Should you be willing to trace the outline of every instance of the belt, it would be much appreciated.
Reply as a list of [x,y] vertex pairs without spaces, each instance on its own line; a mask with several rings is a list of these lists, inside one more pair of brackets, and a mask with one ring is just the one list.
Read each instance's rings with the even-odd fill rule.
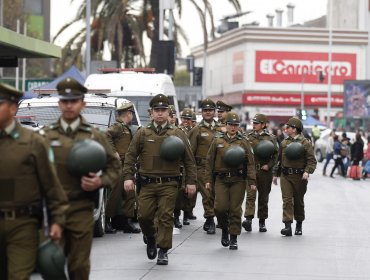
[[236,170],[238,171],[226,172],[215,172],[215,175],[222,179],[225,178],[237,177],[241,177],[245,175],[245,172],[242,170]]
[[303,174],[305,169],[303,168],[294,168],[282,167],[282,169],[281,170],[284,175],[301,174]]
[[152,184],[159,184],[176,181],[176,182],[180,182],[181,178],[181,176],[165,177],[153,177],[141,176],[141,182],[143,185]]
[[14,220],[17,218],[22,217],[26,217],[37,216],[41,214],[41,210],[39,207],[33,206],[24,206],[26,207],[22,207],[11,209],[0,209],[0,219],[10,220]]

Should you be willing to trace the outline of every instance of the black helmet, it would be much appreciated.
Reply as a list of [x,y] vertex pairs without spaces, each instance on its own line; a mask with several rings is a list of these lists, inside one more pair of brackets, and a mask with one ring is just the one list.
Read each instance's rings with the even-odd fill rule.
[[231,145],[226,151],[223,157],[223,161],[227,166],[232,167],[237,167],[244,162],[245,158],[245,151],[241,146],[235,145]]
[[65,257],[62,248],[53,241],[49,239],[41,244],[38,249],[37,262],[37,269],[41,274],[43,279],[62,280],[67,279],[65,273],[64,269],[65,263]]
[[165,160],[170,161],[174,161],[180,158],[183,154],[185,150],[185,147],[183,142],[179,137],[170,135],[172,136],[169,136],[165,139],[164,140],[160,147],[160,157]]
[[297,142],[293,142],[289,144],[286,149],[285,152],[286,157],[290,160],[297,160],[301,158],[304,152],[304,148],[302,144]]
[[254,152],[258,158],[263,159],[268,159],[273,155],[274,151],[275,150],[274,145],[271,141],[267,140],[263,140],[258,143],[258,145],[254,148]]
[[84,140],[76,142],[73,146],[68,156],[67,161],[67,168],[69,173],[75,176],[84,176],[91,172],[95,173],[104,168],[106,164],[107,159],[106,152],[103,146],[99,143],[93,140],[89,139],[84,139]]

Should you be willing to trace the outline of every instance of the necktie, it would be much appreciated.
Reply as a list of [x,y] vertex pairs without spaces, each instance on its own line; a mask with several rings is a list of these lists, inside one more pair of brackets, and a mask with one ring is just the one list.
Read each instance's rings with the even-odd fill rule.
[[72,134],[72,129],[69,125],[66,130],[66,134],[67,136],[71,136]]
[[158,125],[157,128],[157,133],[159,134],[160,133],[162,129],[161,125]]

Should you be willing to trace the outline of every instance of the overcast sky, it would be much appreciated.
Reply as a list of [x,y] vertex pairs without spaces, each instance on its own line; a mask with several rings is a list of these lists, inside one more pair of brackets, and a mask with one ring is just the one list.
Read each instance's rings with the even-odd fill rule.
[[[319,17],[327,13],[327,0],[265,0],[240,0],[242,7],[242,11],[250,11],[252,12],[240,19],[242,23],[249,23],[255,21],[260,22],[260,26],[267,26],[266,14],[269,13],[275,14],[275,9],[280,8],[284,10],[283,15],[283,26],[285,26],[287,21],[287,4],[292,2],[295,6],[294,13],[294,22],[299,23]],[[194,7],[188,0],[182,0],[183,6],[183,13],[179,23],[185,30],[189,38],[189,46],[183,45],[184,57],[190,52],[190,48],[203,43],[203,37],[200,20]],[[51,0],[51,33],[52,37],[56,34],[59,29],[68,21],[75,16],[78,7],[84,0],[74,0],[72,5],[70,0]],[[233,7],[229,4],[227,0],[212,0],[213,13],[216,20],[216,26],[220,24],[220,19],[225,16],[235,14]],[[64,42],[62,38],[55,43],[63,46]],[[203,2],[198,0],[199,4]]]

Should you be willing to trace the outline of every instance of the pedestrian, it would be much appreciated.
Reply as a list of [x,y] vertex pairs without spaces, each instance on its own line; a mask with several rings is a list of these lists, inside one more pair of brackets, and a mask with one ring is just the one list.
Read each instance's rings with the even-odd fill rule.
[[197,190],[202,194],[202,202],[204,210],[204,217],[206,220],[203,226],[204,231],[208,234],[215,234],[215,228],[216,228],[214,220],[215,213],[214,212],[214,189],[205,189],[205,166],[208,150],[216,134],[226,130],[225,126],[217,123],[214,119],[216,105],[212,100],[207,98],[201,101],[202,116],[203,118],[198,125],[191,130],[189,134],[189,138],[192,150],[195,157],[197,169]]
[[231,111],[232,110],[232,106],[229,105],[220,100],[216,102],[217,116],[218,117],[217,122],[222,125],[225,125],[226,121],[226,117],[227,113]]
[[244,217],[246,217],[242,224],[245,230],[248,232],[252,231],[252,220],[255,214],[255,202],[258,194],[258,205],[257,216],[259,219],[259,232],[267,232],[265,221],[268,217],[268,204],[272,181],[273,176],[272,171],[277,161],[279,145],[278,144],[275,136],[271,134],[265,129],[268,118],[263,114],[256,114],[253,119],[253,130],[247,135],[247,139],[251,145],[254,151],[254,156],[256,175],[256,183],[257,189],[253,190],[247,186],[246,190],[247,194]]
[[239,131],[240,118],[236,113],[231,111],[227,113],[225,120],[227,132],[216,135],[210,146],[207,156],[205,170],[205,186],[207,189],[214,188],[215,192],[215,205],[214,210],[216,214],[219,226],[222,230],[221,244],[225,247],[229,247],[229,249],[234,250],[238,249],[237,237],[241,232],[241,223],[242,207],[246,185],[253,190],[257,189],[255,183],[256,176],[254,167],[255,167],[251,145]]
[[340,167],[341,173],[342,171],[342,176],[344,177],[346,176],[345,169],[343,162],[342,155],[341,156],[342,145],[340,141],[339,142],[339,137],[336,135],[334,135],[333,156],[333,158],[335,162],[335,164],[332,169],[330,175],[331,178],[334,178],[333,174],[334,174],[335,169]]
[[335,130],[334,130],[330,132],[326,146],[326,161],[323,168],[323,176],[326,176],[326,170],[328,165],[331,160],[332,158],[333,160],[334,151],[333,146],[334,148],[334,136],[336,135]]
[[316,123],[314,126],[315,127],[313,127],[311,132],[312,132],[313,143],[314,145],[316,141],[320,138],[321,132],[318,126],[317,125]]
[[[121,230],[125,233],[140,233],[141,229],[136,226],[133,222],[134,218],[136,217],[135,212],[137,201],[136,192],[125,192],[123,186],[123,179],[120,175],[120,179],[117,183],[117,186],[113,188],[108,199],[106,209],[106,222],[105,233],[115,233],[116,229]],[[125,157],[126,154],[131,141],[138,128],[137,126],[133,126],[132,123],[135,113],[134,106],[132,102],[122,103],[122,105],[116,109],[117,114],[117,118],[115,123],[107,129],[106,134],[107,139],[111,143],[113,150],[123,166]],[[119,211],[116,210],[120,207]]]
[[[66,213],[66,220],[63,238],[62,242],[66,256],[68,259],[68,273],[70,279],[88,279],[90,271],[90,255],[92,244],[94,225],[93,212],[96,196],[100,188],[114,186],[119,176],[120,164],[103,132],[95,128],[90,124],[81,116],[81,111],[85,108],[84,96],[88,89],[71,77],[67,77],[57,84],[57,89],[59,96],[59,101],[58,103],[61,114],[60,118],[55,122],[45,127],[41,132],[54,152],[57,171],[57,174],[68,197],[70,206]],[[98,173],[90,172],[88,174],[80,176],[71,172],[73,168],[68,165],[67,161],[73,148],[86,139],[94,140],[99,143],[104,148],[106,155],[106,166]]]
[[280,177],[280,182],[282,194],[283,206],[283,217],[282,221],[286,226],[281,230],[281,234],[287,236],[292,236],[292,232],[291,225],[294,219],[296,222],[295,235],[302,235],[302,223],[305,218],[305,213],[304,196],[307,190],[307,187],[309,175],[315,171],[317,163],[311,142],[302,135],[303,127],[302,121],[295,117],[291,117],[287,122],[285,131],[288,137],[282,142],[279,151],[278,163],[274,172],[275,177],[273,179],[274,184],[277,184],[277,176]]
[[43,211],[41,207],[43,198],[47,202],[46,206],[49,214],[50,228],[48,234],[52,240],[59,241],[61,237],[65,221],[65,212],[68,206],[67,198],[57,177],[53,161],[52,151],[48,148],[43,138],[32,130],[23,127],[14,119],[18,106],[18,102],[24,94],[9,85],[0,84],[0,201],[0,279],[30,279],[35,266],[39,241],[39,229]]
[[[135,135],[126,154],[123,171],[124,183],[125,190],[129,192],[134,190],[134,178],[135,170],[134,166],[138,162],[140,167],[139,174],[141,181],[141,190],[138,199],[138,217],[141,229],[146,237],[147,245],[147,255],[149,259],[154,259],[157,255],[157,247],[159,247],[157,265],[168,265],[168,250],[172,248],[173,216],[178,188],[181,183],[181,172],[180,168],[182,164],[185,170],[186,192],[189,196],[193,196],[196,190],[195,184],[196,176],[195,161],[189,143],[183,131],[168,123],[169,107],[168,97],[162,94],[158,94],[151,99],[150,103],[153,121],[145,127],[140,129]],[[155,217],[158,218],[157,229],[154,224]]]
[[358,166],[361,160],[362,162],[364,155],[364,143],[363,141],[360,133],[356,133],[355,140],[350,149],[350,150],[352,165]]

